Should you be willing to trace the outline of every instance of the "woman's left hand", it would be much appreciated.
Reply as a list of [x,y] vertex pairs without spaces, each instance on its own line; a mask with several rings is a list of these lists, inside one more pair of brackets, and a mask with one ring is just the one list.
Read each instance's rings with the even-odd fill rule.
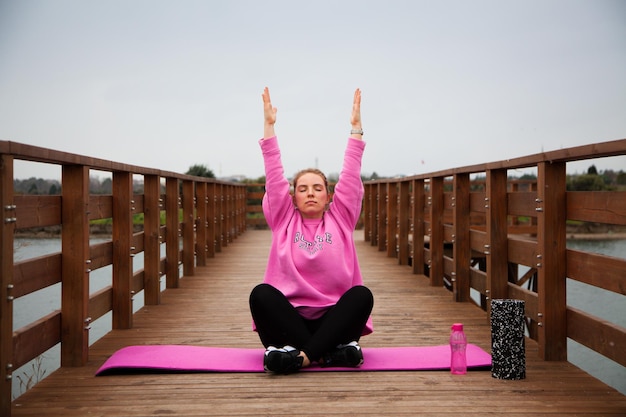
[[[362,129],[361,118],[360,106],[361,102],[361,91],[357,88],[355,91],[354,95],[352,111],[351,120],[352,129],[358,130]],[[357,135],[358,139],[362,135]],[[352,135],[353,137],[356,135]]]

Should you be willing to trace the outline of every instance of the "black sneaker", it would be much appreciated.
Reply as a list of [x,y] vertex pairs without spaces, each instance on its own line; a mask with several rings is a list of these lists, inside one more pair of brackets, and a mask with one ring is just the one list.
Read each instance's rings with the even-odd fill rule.
[[351,343],[338,345],[334,350],[325,355],[322,367],[358,367],[364,362],[363,353],[357,341],[349,342]]
[[282,348],[277,348],[273,346],[269,346],[265,351],[264,360],[264,367],[265,371],[268,371],[281,374],[289,374],[297,371],[302,367],[303,357],[299,356],[300,351],[291,346],[285,346]]

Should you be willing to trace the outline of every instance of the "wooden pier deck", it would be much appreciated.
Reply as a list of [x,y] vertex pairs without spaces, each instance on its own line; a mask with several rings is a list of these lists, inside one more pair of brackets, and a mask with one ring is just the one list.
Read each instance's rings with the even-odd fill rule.
[[[180,288],[165,290],[161,305],[145,307],[136,314],[131,330],[114,330],[92,346],[87,366],[60,369],[12,403],[12,416],[143,416],[166,415],[189,416],[227,415],[315,415],[319,416],[340,415],[406,415],[591,416],[626,416],[626,397],[568,362],[546,362],[538,359],[536,342],[527,339],[527,378],[520,381],[495,380],[489,371],[474,371],[462,376],[454,376],[446,372],[317,372],[278,376],[261,373],[241,374],[153,374],[94,377],[96,370],[116,349],[135,344],[182,344],[239,347],[261,347],[257,335],[251,331],[247,299],[250,290],[262,277],[270,240],[270,232],[249,230],[208,262],[208,267],[197,267],[195,276],[182,278]],[[452,303],[450,293],[443,289],[431,287],[425,277],[412,274],[409,266],[397,266],[397,261],[364,241],[362,232],[356,232],[357,245],[366,283],[375,294],[374,320],[375,332],[361,340],[363,346],[399,346],[443,344],[447,342],[450,323],[458,321],[465,323],[469,341],[490,351],[490,332],[486,314],[471,303]]]

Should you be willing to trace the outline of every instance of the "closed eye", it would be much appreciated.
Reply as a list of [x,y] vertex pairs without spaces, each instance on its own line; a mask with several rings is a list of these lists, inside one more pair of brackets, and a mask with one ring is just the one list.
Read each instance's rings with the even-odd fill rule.
[[[322,185],[317,185],[313,187],[315,192],[320,192],[324,190],[324,186]],[[306,192],[308,191],[308,187],[304,186],[300,186],[302,187],[298,187],[298,192]]]

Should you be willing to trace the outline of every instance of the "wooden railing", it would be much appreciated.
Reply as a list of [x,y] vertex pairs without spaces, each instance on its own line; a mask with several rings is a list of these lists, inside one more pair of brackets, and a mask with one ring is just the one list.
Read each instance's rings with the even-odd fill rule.
[[[168,289],[178,286],[181,265],[183,276],[193,275],[195,266],[205,265],[207,260],[246,230],[246,187],[242,185],[134,166],[10,142],[0,141],[0,205],[3,214],[2,231],[0,238],[1,265],[0,336],[0,415],[10,415],[12,372],[59,343],[61,347],[61,366],[83,366],[88,359],[90,323],[112,310],[112,327],[116,329],[132,328],[133,323],[132,297],[143,289],[145,304],[160,304],[162,276]],[[15,195],[14,190],[14,164],[16,160],[39,162],[60,166],[62,174],[61,195]],[[61,309],[19,329],[13,329],[13,302],[19,298],[62,281]],[[14,263],[14,234],[22,230],[55,226],[61,229],[61,252]],[[112,195],[92,195],[89,191],[91,169],[112,175]],[[89,272],[112,265],[112,286],[90,294]],[[90,244],[90,222],[99,219],[111,219],[111,240],[98,244]],[[144,255],[144,269],[133,271],[132,257],[142,251]],[[143,213],[143,226],[140,231],[134,231],[133,216]],[[137,193],[133,188],[134,179],[143,183],[143,192]]]
[[[546,360],[567,360],[567,337],[588,347],[626,367],[626,329],[570,306],[566,303],[566,277],[626,296],[626,260],[566,248],[566,224],[572,220],[622,226],[626,225],[626,191],[572,192],[566,190],[566,163],[603,157],[626,155],[626,139],[538,154],[516,159],[396,179],[367,182],[364,206],[365,238],[380,250],[397,259],[400,265],[410,265],[414,274],[427,274],[433,286],[447,286],[453,300],[463,302],[471,301],[470,293],[473,289],[478,295],[476,303],[489,312],[491,299],[524,299],[529,334],[538,344],[540,357]],[[536,170],[536,183],[527,184],[508,181],[508,170],[530,168]],[[473,181],[472,177],[482,177],[483,181]],[[519,273],[523,265],[528,272]],[[530,279],[533,285],[523,287]]]
[[[61,366],[82,366],[87,360],[90,322],[112,311],[112,328],[131,328],[133,323],[132,297],[143,289],[145,304],[159,304],[162,276],[167,288],[177,287],[180,274],[193,276],[195,266],[200,266],[254,224],[248,211],[259,214],[263,186],[232,183],[133,166],[11,142],[0,141],[0,203],[2,211],[0,299],[0,415],[10,415],[12,371],[61,342]],[[540,356],[547,360],[565,360],[567,336],[626,366],[626,330],[567,305],[565,296],[566,276],[625,296],[626,260],[566,249],[565,227],[567,219],[626,226],[626,192],[566,192],[565,167],[566,162],[626,154],[626,139],[558,151],[512,160],[390,180],[367,182],[363,217],[366,238],[404,265],[411,264],[413,273],[427,274],[433,285],[449,287],[454,301],[469,301],[472,288],[481,296],[478,304],[488,310],[491,298],[517,298],[525,300],[530,335],[540,343]],[[14,162],[18,160],[46,163],[61,167],[63,188],[59,195],[16,195],[13,189]],[[13,329],[13,300],[62,281],[61,309],[19,329]],[[53,226],[61,227],[62,252],[13,263],[15,232]],[[111,195],[94,195],[89,192],[90,171],[110,172],[113,186]],[[112,219],[111,240],[97,244],[90,242],[90,222],[101,219]],[[89,289],[89,272],[111,265],[112,285],[92,294]],[[537,170],[537,182],[508,184],[506,170],[531,167]],[[144,252],[144,269],[133,272],[132,256]],[[143,214],[142,229],[134,232],[133,215]],[[535,285],[529,290],[519,285],[536,276]],[[144,185],[141,192],[132,189],[136,178]],[[517,265],[526,265],[529,271],[519,277]],[[474,174],[484,176],[483,182],[472,181]]]

